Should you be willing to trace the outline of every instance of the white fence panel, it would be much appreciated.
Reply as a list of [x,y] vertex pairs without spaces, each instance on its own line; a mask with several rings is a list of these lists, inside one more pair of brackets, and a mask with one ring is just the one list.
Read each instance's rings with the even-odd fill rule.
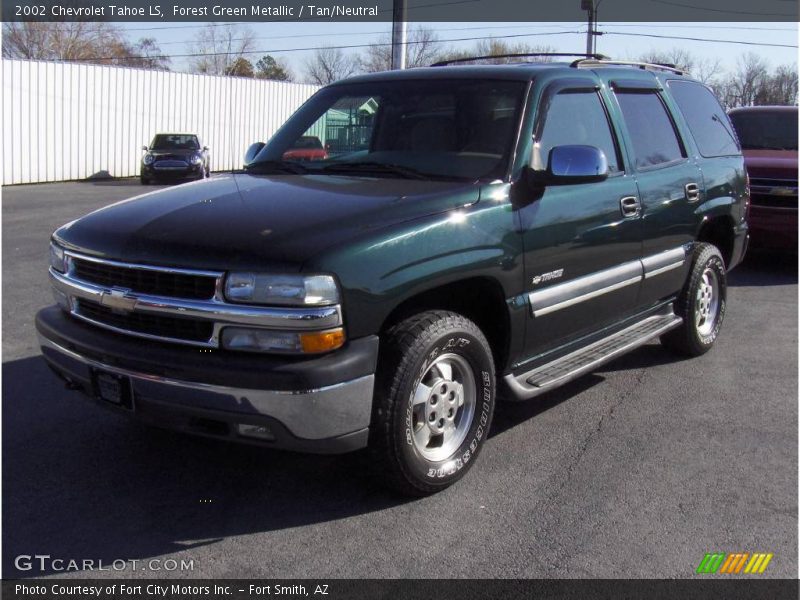
[[219,171],[240,168],[245,150],[253,141],[266,141],[295,110],[319,88],[313,85],[79,64],[3,59],[0,74],[2,81],[2,185],[82,179],[101,176],[126,177],[138,175],[143,146],[158,132],[195,132],[210,149],[212,170]]

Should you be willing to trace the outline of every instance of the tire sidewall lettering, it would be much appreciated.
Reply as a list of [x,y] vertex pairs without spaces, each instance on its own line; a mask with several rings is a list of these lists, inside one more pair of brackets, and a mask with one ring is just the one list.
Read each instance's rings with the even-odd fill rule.
[[[416,372],[403,407],[403,435],[405,451],[411,454],[419,465],[420,474],[431,480],[438,481],[456,474],[472,461],[485,437],[491,417],[494,399],[494,381],[488,365],[475,352],[471,352],[472,348],[480,348],[471,335],[463,332],[458,332],[443,338],[425,354],[425,358]],[[415,391],[430,366],[437,357],[445,353],[455,353],[465,358],[470,364],[476,376],[475,381],[478,402],[471,426],[471,431],[453,455],[444,460],[433,463],[427,460],[418,453],[413,442],[413,404]]]

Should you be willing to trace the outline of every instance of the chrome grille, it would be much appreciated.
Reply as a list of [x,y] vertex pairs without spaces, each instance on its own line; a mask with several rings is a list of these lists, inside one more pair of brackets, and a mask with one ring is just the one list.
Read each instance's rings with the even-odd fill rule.
[[142,334],[168,340],[198,342],[208,343],[212,337],[214,326],[212,322],[131,312],[116,312],[112,309],[87,300],[76,300],[75,315],[85,319],[120,330]]
[[81,258],[71,257],[71,274],[77,279],[110,288],[115,287],[126,288],[134,292],[167,297],[193,299],[210,299],[214,297],[217,281],[215,277],[162,270],[130,267],[92,261]]
[[67,272],[63,273],[50,268],[49,272],[56,299],[63,308],[81,320],[128,335],[209,348],[218,348],[221,330],[227,326],[255,327],[285,331],[319,331],[342,326],[341,305],[313,307],[282,307],[256,306],[228,303],[220,292],[224,272],[133,264],[97,258],[66,251]]

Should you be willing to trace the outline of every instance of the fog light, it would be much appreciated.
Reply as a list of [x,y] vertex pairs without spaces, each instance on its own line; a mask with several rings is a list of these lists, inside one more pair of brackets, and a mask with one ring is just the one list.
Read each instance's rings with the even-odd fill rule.
[[237,432],[240,436],[260,439],[266,441],[274,441],[275,437],[269,427],[263,425],[241,424],[242,423],[236,425]]

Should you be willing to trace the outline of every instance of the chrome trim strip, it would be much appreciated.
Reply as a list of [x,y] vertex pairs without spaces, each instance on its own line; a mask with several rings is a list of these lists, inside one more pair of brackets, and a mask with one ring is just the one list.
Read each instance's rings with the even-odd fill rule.
[[68,257],[73,257],[82,260],[117,267],[142,270],[178,274],[182,274],[218,278],[224,276],[223,271],[189,269],[172,267],[147,265],[143,264],[136,264],[94,257],[73,252],[65,249],[64,254]]
[[579,277],[570,281],[551,286],[545,289],[528,293],[528,298],[533,317],[540,317],[576,304],[642,281],[680,267],[685,264],[687,253],[690,246],[686,245],[652,255],[639,260],[631,261],[614,267]]
[[681,267],[685,262],[687,252],[685,247],[682,246],[677,248],[649,256],[642,259],[645,279],[655,276],[673,269]]
[[[344,435],[368,426],[370,420],[374,382],[374,373],[353,380],[315,389],[284,391],[238,388],[177,380],[153,374],[143,373],[120,367],[108,365],[81,355],[57,344],[39,334],[39,341],[45,358],[73,375],[86,379],[90,378],[90,372],[74,373],[68,365],[59,363],[57,354],[75,361],[87,368],[91,367],[129,377],[135,394],[179,408],[182,404],[174,401],[175,396],[187,400],[197,398],[205,401],[199,408],[207,408],[216,401],[220,409],[244,416],[261,415],[272,417],[280,421],[296,436],[305,439],[322,439]],[[252,411],[230,411],[232,403],[237,406],[248,406]]]
[[[338,327],[342,322],[340,305],[322,307],[298,308],[277,308],[227,304],[211,301],[197,301],[142,294],[131,294],[136,301],[133,310],[138,313],[206,320],[228,325],[245,325],[294,330],[311,330]],[[50,269],[51,284],[58,290],[73,298],[83,299],[103,304],[103,295],[109,293],[110,289],[71,279],[62,274]]]
[[642,277],[643,269],[641,260],[636,260],[608,269],[580,277],[570,281],[551,286],[545,289],[529,293],[528,297],[532,312],[534,317],[542,316],[598,296],[639,282]]
[[219,345],[218,341],[220,328],[215,326],[211,337],[206,341],[189,340],[184,338],[173,338],[165,336],[159,336],[116,327],[90,318],[80,313],[78,307],[73,306],[70,312],[71,316],[89,324],[114,332],[155,341],[178,343],[184,345],[206,348],[217,348]]

